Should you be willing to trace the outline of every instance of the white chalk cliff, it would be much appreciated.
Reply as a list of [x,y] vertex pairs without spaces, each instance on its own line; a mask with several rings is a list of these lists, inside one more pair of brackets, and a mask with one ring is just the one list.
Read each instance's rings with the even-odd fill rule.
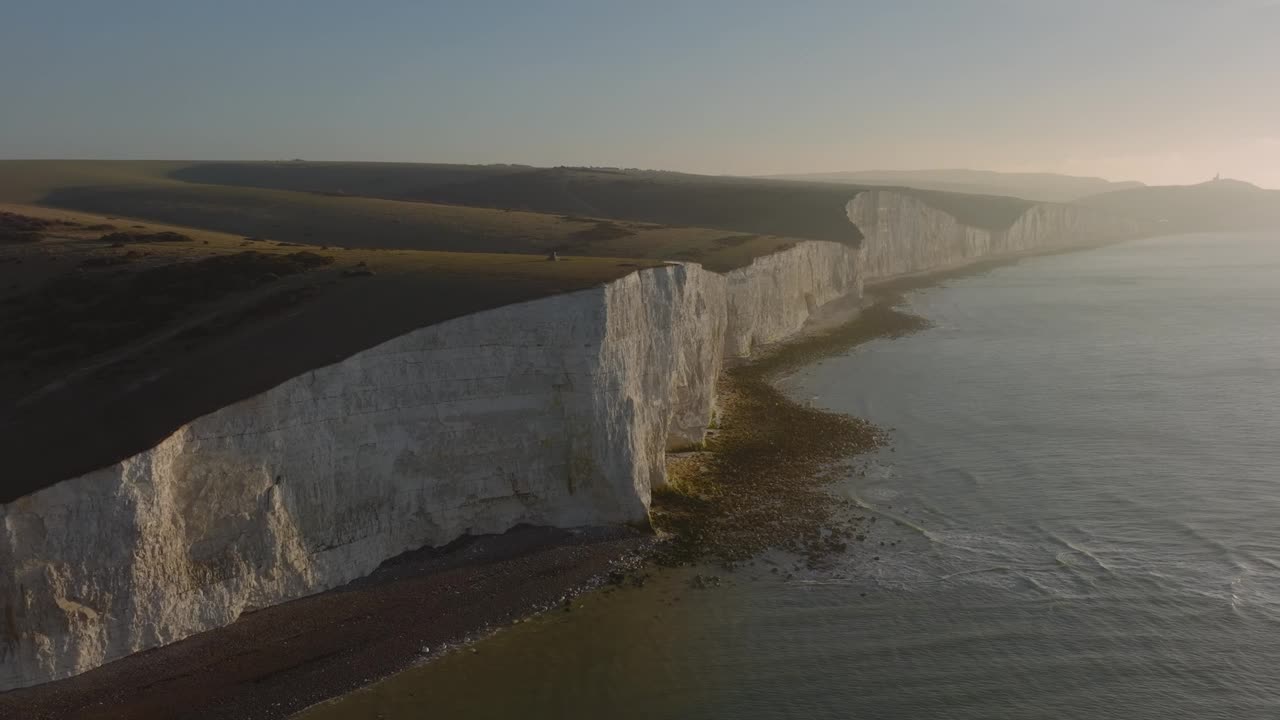
[[726,273],[727,292],[725,354],[728,359],[747,359],[759,348],[785,341],[800,332],[809,320],[830,303],[861,295],[863,287],[863,253],[861,249],[830,242],[803,242],[785,251],[755,259],[750,266]]
[[641,271],[600,287],[469,315],[411,332],[195,420],[146,452],[0,506],[0,691],[74,675],[115,659],[233,622],[241,612],[333,588],[370,572],[385,560],[408,550],[447,543],[462,535],[501,532],[521,523],[569,527],[645,521],[652,489],[665,483],[665,450],[699,444],[714,413],[716,381],[723,364],[794,336],[823,309],[861,297],[864,280],[950,266],[995,253],[1116,236],[1131,231],[1061,205],[1035,207],[1007,232],[972,229],[906,195],[868,191],[851,200],[846,212],[867,236],[861,247],[809,241],[721,276],[688,263]]
[[915,195],[887,190],[869,190],[859,194],[846,205],[847,216],[864,234],[865,261],[864,276],[867,281],[881,280],[902,275],[957,267],[988,257],[1114,240],[1138,235],[1149,230],[1144,224],[1082,207],[1049,203],[1032,206],[1007,229],[986,229],[964,224],[951,215],[932,207]]

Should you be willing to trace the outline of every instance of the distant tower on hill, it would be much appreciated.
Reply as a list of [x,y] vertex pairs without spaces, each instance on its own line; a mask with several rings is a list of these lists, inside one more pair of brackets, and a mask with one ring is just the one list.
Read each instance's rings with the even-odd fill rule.
[[1221,176],[1220,173],[1214,175],[1213,181],[1217,182],[1221,180]]

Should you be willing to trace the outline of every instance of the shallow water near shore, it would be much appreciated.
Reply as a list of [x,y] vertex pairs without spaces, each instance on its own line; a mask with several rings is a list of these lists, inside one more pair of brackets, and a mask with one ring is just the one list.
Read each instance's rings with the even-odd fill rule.
[[832,491],[863,504],[876,519],[866,537],[817,571],[782,555],[767,555],[734,571],[688,567],[655,573],[642,587],[586,595],[573,606],[528,622],[307,714],[308,718],[526,717],[705,718],[1280,718],[1280,386],[1280,236],[1204,235],[1144,240],[1072,254],[1031,259],[906,295],[906,305],[935,325],[911,337],[872,341],[803,369],[781,381],[786,393],[802,402],[863,417],[893,431],[891,448],[859,459]]

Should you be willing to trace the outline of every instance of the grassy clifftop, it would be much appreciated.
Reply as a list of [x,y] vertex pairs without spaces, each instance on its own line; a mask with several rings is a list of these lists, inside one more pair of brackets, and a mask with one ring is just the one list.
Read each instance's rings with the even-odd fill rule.
[[[592,255],[661,257],[702,262],[712,269],[731,269],[799,238],[856,244],[862,237],[844,213],[848,200],[867,189],[856,185],[693,175],[669,172],[591,168],[531,168],[526,166],[311,162],[184,162],[0,161],[0,199],[151,219],[245,235],[270,235],[291,241],[359,247],[383,247],[490,252],[544,252],[554,249]],[[1007,228],[1034,204],[1022,199],[903,188],[879,188],[908,193],[972,226],[995,230]],[[743,235],[775,239],[743,244]],[[596,228],[601,221],[611,221],[618,228]]]
[[[433,166],[343,163],[299,163],[223,163],[205,164],[154,162],[0,161],[0,201],[27,203],[202,228],[236,235],[348,248],[385,248],[494,253],[551,253],[696,261],[715,271],[728,271],[795,243],[795,238],[723,228],[614,219],[567,211],[556,214],[403,200],[399,189],[417,185],[419,176],[439,181],[484,175],[490,170],[468,166]],[[193,182],[183,179],[211,171],[209,182]],[[255,178],[269,186],[234,183]],[[363,192],[351,194],[342,187],[356,187]],[[390,197],[373,197],[377,189]]]
[[674,173],[582,168],[533,168],[514,166],[369,165],[358,163],[210,163],[181,168],[174,177],[194,181],[338,193],[482,207],[522,210],[684,226],[720,228],[742,233],[756,233],[855,243],[860,237],[842,211],[851,194],[847,187],[810,186],[735,178],[721,178]]
[[[187,421],[411,330],[477,311],[590,287],[666,260],[698,261],[713,270],[727,271],[794,244],[793,238],[727,230],[347,195],[335,190],[303,190],[197,183],[175,177],[196,164],[177,162],[1,161],[0,171],[0,320],[0,448],[11,470],[0,488],[0,503],[56,481],[109,464],[147,448]],[[389,166],[359,166],[373,184]],[[452,180],[485,171],[445,169]],[[559,252],[562,262],[547,262],[550,251]]]
[[313,368],[330,363],[417,328],[486,309],[595,286],[659,262],[640,259],[567,257],[554,263],[539,255],[352,249],[298,245],[184,227],[22,205],[0,204],[0,227],[7,239],[0,247],[0,453],[7,459],[0,502],[8,501],[53,482],[103,466],[150,447],[185,422],[266,389]]
[[[338,163],[249,163],[0,161],[0,288],[0,448],[10,470],[0,490],[0,502],[140,452],[189,420],[413,329],[484,309],[590,287],[665,260],[692,261],[725,272],[809,238],[854,243],[861,239],[844,206],[858,191],[847,186],[765,181],[635,171]],[[920,192],[918,196],[972,223],[1011,223],[1022,211],[1021,201]],[[546,262],[550,250],[564,256],[564,262]]]
[[[847,184],[695,175],[671,172],[593,168],[540,168],[494,165],[488,166],[291,162],[283,163],[198,163],[175,170],[173,177],[196,182],[366,196],[577,215],[673,225],[721,228],[735,231],[851,243],[861,238],[843,212],[847,201],[866,188]],[[964,223],[991,229],[1005,229],[1034,203],[1022,199],[895,188],[954,215]]]

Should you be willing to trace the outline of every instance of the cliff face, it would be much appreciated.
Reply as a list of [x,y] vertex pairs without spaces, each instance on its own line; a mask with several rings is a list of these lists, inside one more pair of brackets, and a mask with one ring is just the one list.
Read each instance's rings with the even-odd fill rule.
[[988,256],[1117,239],[1136,235],[1146,230],[1142,223],[1085,208],[1067,205],[1045,204],[1032,206],[1007,229],[995,230],[964,225],[952,216],[928,205],[912,195],[893,191],[871,190],[859,194],[847,204],[847,216],[863,231],[866,254],[865,274],[866,280],[879,280],[901,275],[959,266]]
[[665,449],[699,444],[714,413],[715,384],[723,363],[792,337],[824,309],[860,299],[864,280],[956,265],[994,253],[1113,237],[1134,229],[1064,206],[1036,206],[1005,232],[970,228],[906,195],[869,191],[848,202],[848,216],[867,236],[862,247],[808,241],[724,275],[675,264],[630,275],[601,287],[487,311],[417,330],[189,423],[153,448],[112,466],[60,483],[0,507],[0,691],[73,675],[122,656],[233,622],[240,613],[345,584],[406,550],[445,544],[464,534],[497,533],[523,523],[569,527],[645,521],[652,489],[666,482]]
[[[738,358],[758,344],[780,341],[800,329],[812,311],[861,287],[856,250],[832,243],[807,242],[725,277],[688,264],[634,273],[605,286],[462,317],[405,335],[194,421],[144,453],[0,507],[0,688],[12,688],[72,675],[126,655],[232,622],[240,613],[345,584],[406,550],[446,544],[463,534],[500,533],[520,523],[569,527],[645,521],[651,490],[666,483],[665,450],[700,444],[714,412],[715,384],[728,346]],[[726,340],[731,317],[738,335]]]
[[243,612],[347,583],[406,550],[446,543],[464,534],[502,532],[521,522],[567,527],[645,521],[651,487],[665,483],[664,449],[669,442],[698,441],[711,416],[723,332],[724,280],[695,266],[674,265],[631,275],[603,287],[479,313],[416,331],[196,420],[146,453],[20,499],[0,509],[0,687],[11,688],[74,674],[127,654],[231,622]]
[[861,249],[835,243],[805,242],[785,252],[758,258],[748,267],[729,272],[725,277],[728,288],[727,325],[725,355],[730,359],[749,358],[757,348],[786,340],[798,333],[815,314],[828,304],[851,296],[861,297],[863,281],[863,253]]

